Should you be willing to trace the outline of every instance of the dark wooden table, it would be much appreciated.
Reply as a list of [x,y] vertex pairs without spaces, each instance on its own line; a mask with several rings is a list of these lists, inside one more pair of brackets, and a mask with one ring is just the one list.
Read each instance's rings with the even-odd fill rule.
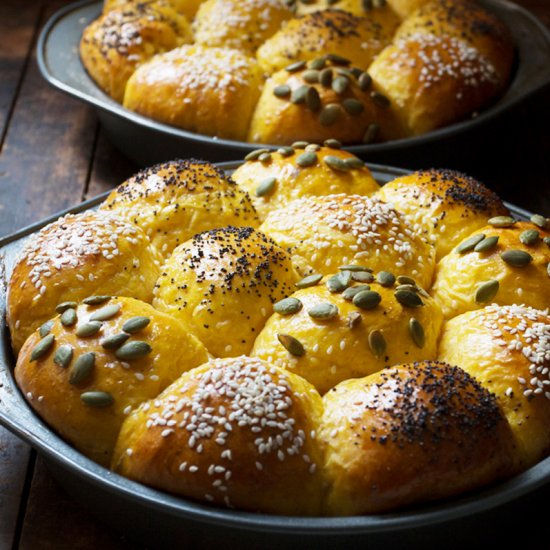
[[[109,189],[134,172],[136,168],[108,143],[92,110],[52,89],[42,80],[36,64],[35,45],[40,29],[55,10],[68,2],[61,0],[0,0],[0,237],[22,227]],[[58,548],[110,550],[136,547],[92,517],[76,503],[53,481],[42,460],[35,452],[8,432],[0,427],[0,550],[15,548],[27,550]],[[417,158],[409,159],[406,167],[442,166],[463,170],[491,186],[504,198],[523,207],[550,216],[550,90],[545,90],[487,127],[476,137],[466,136],[461,143],[436,147]],[[550,0],[517,0],[520,4],[534,12],[550,27]],[[549,541],[548,520],[534,525],[543,540]],[[518,518],[518,528],[532,531],[531,509],[525,518]],[[543,502],[546,510],[550,491],[546,488],[532,505],[533,509]],[[398,158],[392,164],[403,165]]]

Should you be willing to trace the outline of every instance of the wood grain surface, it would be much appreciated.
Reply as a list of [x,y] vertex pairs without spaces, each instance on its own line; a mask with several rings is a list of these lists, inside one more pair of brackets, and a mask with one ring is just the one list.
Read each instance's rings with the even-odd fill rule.
[[[41,28],[54,11],[69,2],[59,0],[0,0],[0,237],[42,218],[112,188],[134,172],[135,166],[114,149],[104,135],[93,110],[49,87],[40,76],[36,62],[35,43]],[[461,142],[434,148],[433,152],[419,158],[389,159],[387,163],[410,168],[443,167],[459,169],[479,179],[499,192],[503,198],[520,206],[550,216],[550,88],[541,92],[486,127],[477,135],[463,137]],[[4,429],[0,428],[0,550],[17,549],[119,549],[138,548],[93,518],[67,495],[53,480],[40,457]],[[519,4],[529,9],[550,27],[550,0],[517,0]],[[550,522],[542,520],[538,527],[542,540],[548,540]],[[541,502],[548,502],[550,492],[547,488],[536,497]]]

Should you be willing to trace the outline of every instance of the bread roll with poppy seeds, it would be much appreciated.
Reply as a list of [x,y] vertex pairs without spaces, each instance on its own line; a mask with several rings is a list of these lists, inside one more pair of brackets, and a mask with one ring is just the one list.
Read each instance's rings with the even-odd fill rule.
[[185,16],[189,22],[193,19],[200,5],[205,0],[104,0],[103,13],[106,13],[125,4],[142,4],[146,3],[163,4],[167,4],[175,11]]

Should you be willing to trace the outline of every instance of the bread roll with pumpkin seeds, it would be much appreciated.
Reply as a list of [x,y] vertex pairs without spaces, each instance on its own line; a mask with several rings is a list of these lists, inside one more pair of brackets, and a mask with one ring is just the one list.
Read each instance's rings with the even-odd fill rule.
[[[323,409],[321,398],[312,386],[299,377],[257,359],[239,357],[213,360],[183,375],[156,399],[145,404],[129,416],[122,427],[113,460],[113,469],[130,478],[157,488],[205,502],[227,507],[259,512],[289,515],[320,515],[323,490],[322,453],[315,439]],[[169,417],[172,422],[169,427],[164,424]]]
[[80,44],[80,56],[84,66],[96,83],[110,96],[118,102],[122,102],[127,81],[137,67],[158,53],[173,49],[192,40],[190,25],[185,17],[175,12],[170,6],[160,3],[127,3],[102,15],[85,28]]
[[375,276],[366,271],[344,271],[298,291],[274,306],[275,312],[269,319],[255,341],[252,355],[271,362],[305,378],[323,394],[344,380],[366,376],[389,366],[408,361],[436,359],[438,339],[443,318],[440,308],[426,292],[414,285],[396,283],[393,274],[385,273],[381,275],[384,286],[376,282]]
[[439,354],[441,359],[457,365],[466,371],[496,396],[499,405],[510,425],[515,437],[518,454],[524,468],[531,466],[550,452],[550,317],[547,309],[543,311],[520,305],[500,306],[493,304],[482,309],[459,315],[445,324]]
[[137,69],[128,82],[123,104],[127,108],[158,121],[191,131],[222,138],[240,140],[246,139],[250,119],[260,93],[262,81],[261,73],[255,60],[238,51],[221,48],[205,48],[201,46],[184,46],[157,56]]
[[205,0],[104,0],[103,9],[103,13],[106,13],[125,4],[142,4],[146,3],[165,4],[169,5],[173,10],[185,16],[188,21],[192,21],[200,5]]
[[509,211],[501,200],[495,193],[473,178],[453,170],[437,169],[419,171],[399,177],[384,185],[376,195],[382,200],[391,204],[397,210],[406,215],[432,238],[436,251],[436,260],[440,259],[444,256],[475,230],[485,226],[490,218],[502,215],[509,215]]
[[46,226],[29,238],[18,259],[10,277],[7,300],[7,317],[13,348],[16,354],[30,334],[50,318],[58,304],[68,301],[79,301],[93,294],[121,295],[131,297],[148,302],[152,301],[154,284],[160,274],[161,256],[142,230],[115,215],[103,212],[88,211],[75,215],[67,215]]
[[264,234],[249,227],[236,227],[228,226],[201,233],[176,248],[165,264],[155,289],[154,307],[172,315],[181,321],[185,327],[198,336],[215,357],[232,357],[248,353],[251,349],[255,338],[272,311],[272,304],[290,294],[298,277],[292,264],[290,255]]
[[[301,147],[286,147],[268,153],[261,149],[248,155],[249,160],[244,163],[232,174],[232,178],[238,183],[240,187],[249,193],[260,219],[264,220],[269,212],[283,206],[290,201],[305,196],[344,193],[369,195],[377,191],[379,187],[364,162],[350,153],[340,149],[340,144],[330,139],[324,147],[312,144]],[[306,150],[315,152],[319,160],[315,165],[302,167],[297,163]],[[262,154],[262,160],[258,159]]]
[[521,304],[543,309],[550,306],[550,243],[550,233],[548,221],[541,216],[533,218],[539,223],[514,221],[511,217],[498,217],[488,220],[490,224],[477,230],[437,264],[432,294],[443,310],[445,318],[449,319],[465,312],[481,308],[491,303],[502,305]]
[[394,12],[395,11],[401,19],[404,19],[416,10],[426,4],[433,0],[385,0]]
[[19,355],[15,371],[16,380],[31,407],[58,433],[85,455],[105,466],[109,465],[120,427],[125,417],[142,402],[155,397],[184,371],[197,366],[207,360],[207,352],[203,345],[175,319],[154,309],[148,304],[129,298],[100,296],[90,298],[83,303],[66,303],[58,309],[60,313],[39,330],[34,331],[26,341]]
[[358,68],[349,66],[347,59],[336,57],[329,59],[317,58],[308,64],[301,62],[292,65],[274,74],[266,82],[252,118],[247,141],[261,143],[290,144],[297,140],[302,140],[318,142],[333,138],[347,144],[376,142],[401,137],[401,127],[387,99],[372,86],[370,75]]
[[364,378],[342,382],[323,397],[325,409],[319,437],[325,447],[325,470],[329,485],[325,513],[336,516],[380,513],[417,503],[446,498],[474,489],[503,478],[517,470],[510,427],[500,411],[494,396],[475,379],[459,368],[438,362],[427,361],[393,367]]
[[408,220],[389,205],[377,199],[355,195],[338,194],[316,197],[305,197],[291,202],[284,207],[270,213],[259,229],[271,237],[282,247],[290,250],[294,262],[303,276],[309,273],[333,274],[338,267],[350,264],[365,266],[375,271],[388,271],[398,275],[412,276],[424,288],[430,288],[434,266],[434,249],[410,225]]
[[231,225],[258,226],[259,221],[250,197],[229,177],[218,167],[206,161],[192,159],[186,160],[178,159],[153,166],[142,170],[112,191],[100,208],[118,214],[142,229],[165,258],[170,255],[175,247],[191,238],[195,234],[220,226]]
[[249,55],[254,55],[258,47],[276,32],[284,22],[292,18],[292,12],[282,0],[207,0],[201,4],[193,24],[194,35],[196,44],[209,47],[222,47],[240,50]]
[[343,57],[364,70],[368,67],[374,57],[390,42],[393,33],[364,17],[360,17],[338,9],[327,9],[298,17],[289,21],[274,35],[258,48],[257,57],[260,66],[266,73],[271,74],[283,69],[294,62],[311,60],[327,54],[333,54]]

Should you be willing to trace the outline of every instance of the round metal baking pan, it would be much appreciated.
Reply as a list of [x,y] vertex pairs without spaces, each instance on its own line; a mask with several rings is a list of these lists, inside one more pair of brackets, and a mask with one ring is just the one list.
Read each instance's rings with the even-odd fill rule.
[[[51,85],[96,108],[104,129],[111,141],[125,154],[140,166],[145,166],[179,156],[198,156],[216,161],[241,158],[248,152],[258,147],[258,144],[226,140],[190,132],[149,119],[126,109],[102,92],[89,76],[81,63],[78,51],[81,34],[86,25],[100,14],[102,2],[84,0],[65,7],[56,13],[45,26],[40,35],[37,48],[38,62],[41,73]],[[481,4],[501,17],[511,30],[516,46],[516,65],[513,78],[505,94],[493,105],[472,118],[420,136],[377,144],[349,146],[349,150],[359,156],[372,160],[384,158],[391,154],[391,162],[398,162],[400,153],[404,155],[412,149],[442,141],[471,130],[501,114],[550,82],[550,33],[532,14],[520,7],[504,0],[478,0]]]
[[[183,546],[193,548],[253,549],[288,548],[384,548],[398,544],[408,549],[432,547],[457,548],[472,542],[493,542],[500,528],[507,541],[513,539],[514,529],[507,529],[519,516],[532,520],[536,510],[547,510],[545,494],[550,496],[550,457],[517,476],[474,493],[432,504],[387,514],[336,518],[296,517],[256,514],[222,509],[194,502],[149,488],[113,473],[86,458],[56,435],[29,407],[17,387],[13,375],[14,360],[11,351],[4,313],[6,283],[17,255],[26,238],[62,214],[93,208],[106,197],[107,193],[0,240],[0,423],[31,445],[46,459],[53,474],[73,497],[106,523],[114,527],[129,538],[148,545],[153,549]],[[368,164],[379,184],[409,172],[400,169]],[[511,211],[520,219],[527,219],[531,214],[508,203]],[[525,538],[524,530],[532,530],[526,519],[520,519],[521,527],[514,531]],[[227,170],[235,169],[237,163],[220,165]],[[542,497],[533,498],[543,490]]]

